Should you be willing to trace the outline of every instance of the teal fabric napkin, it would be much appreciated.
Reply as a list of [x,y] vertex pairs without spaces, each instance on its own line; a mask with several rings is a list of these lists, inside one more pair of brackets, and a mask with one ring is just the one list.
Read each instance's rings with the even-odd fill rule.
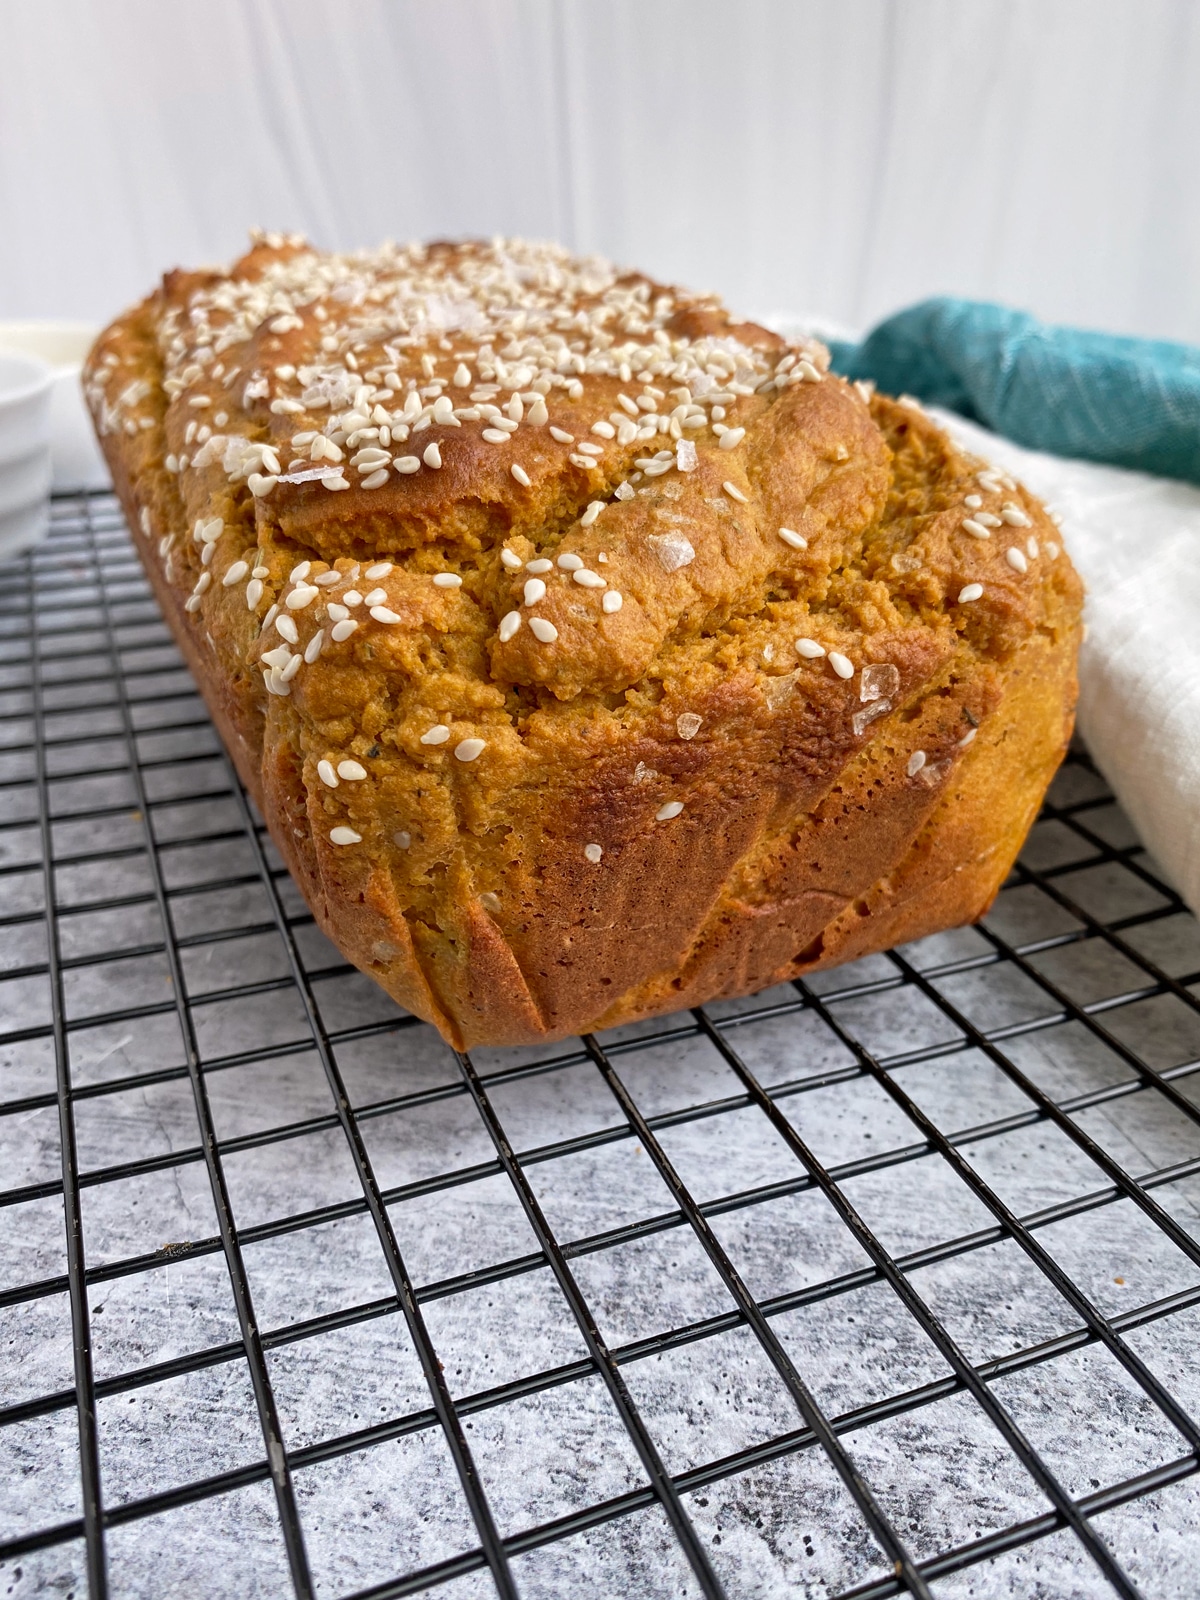
[[1098,461],[1200,484],[1200,347],[1046,325],[1029,314],[992,304],[937,297],[900,312],[881,322],[860,344],[830,342],[834,369],[852,379],[873,379],[884,392],[907,395],[955,411],[1024,446],[1058,455]]

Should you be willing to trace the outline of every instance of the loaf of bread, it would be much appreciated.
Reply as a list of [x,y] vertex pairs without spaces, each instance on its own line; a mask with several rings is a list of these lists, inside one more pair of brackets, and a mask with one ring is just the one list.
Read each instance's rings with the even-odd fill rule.
[[503,239],[328,255],[294,237],[264,236],[228,271],[177,272],[100,336],[84,373],[95,424],[152,585],[245,783],[320,925],[352,962],[458,1047],[545,1041],[743,993],[980,917],[1007,873],[1071,734],[1082,590],[1047,511],[1005,475],[964,454],[914,402],[888,400],[830,374],[825,350],[734,319],[719,303],[551,246]]

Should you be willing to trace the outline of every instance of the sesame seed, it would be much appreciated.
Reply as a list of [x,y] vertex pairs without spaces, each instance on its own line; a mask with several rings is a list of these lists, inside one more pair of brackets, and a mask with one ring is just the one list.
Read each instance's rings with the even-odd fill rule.
[[422,458],[427,466],[434,469],[440,469],[443,463],[438,442],[434,441],[425,448]]
[[993,529],[1002,525],[1001,519],[990,512],[982,511],[976,514],[974,520],[989,529]]
[[603,612],[607,614],[613,614],[621,610],[623,603],[623,595],[618,591],[609,589],[604,595],[601,603]]
[[590,843],[585,846],[584,853],[585,859],[590,863],[595,864],[599,863],[603,855],[603,847],[598,843]]
[[984,539],[990,538],[990,531],[984,524],[973,518],[963,519],[962,525],[963,530],[977,538]]
[[1026,551],[1031,558],[1036,559],[1039,554],[1039,545],[1036,537],[1031,535],[1026,542]]
[[834,651],[829,653],[828,660],[835,673],[842,679],[848,679],[854,676],[855,669],[851,661],[844,654]]
[[583,527],[590,527],[596,520],[605,507],[605,503],[600,501],[591,501],[579,519]]
[[338,777],[347,781],[358,781],[365,780],[367,776],[367,770],[358,762],[351,759],[345,759],[338,763],[337,770]]
[[787,527],[779,527],[778,532],[779,537],[788,545],[794,549],[802,550],[807,548],[807,540],[797,532]]
[[278,475],[266,475],[258,473],[251,473],[247,479],[247,484],[253,497],[261,497],[267,495],[276,485],[278,481]]
[[679,737],[686,741],[693,739],[701,727],[703,719],[699,714],[689,712],[680,714],[676,720],[676,729]]
[[805,659],[814,659],[824,656],[826,652],[825,648],[816,641],[810,638],[805,637],[795,640],[795,647],[798,654]]
[[339,846],[347,846],[361,842],[362,836],[353,829],[342,824],[332,829],[329,835],[331,842]]
[[335,642],[343,642],[351,636],[358,626],[358,622],[354,619],[338,620],[331,630],[331,639]]
[[747,497],[731,482],[725,481],[722,486],[725,492],[733,499],[738,502],[743,504],[747,503]]
[[498,630],[498,636],[501,643],[506,643],[518,632],[522,620],[520,612],[515,610],[507,613],[501,620]]
[[570,444],[574,443],[574,436],[562,429],[555,426],[551,425],[549,429],[550,435],[558,442],[564,444]]
[[350,488],[351,486],[348,480],[341,474],[323,476],[320,481],[325,489],[334,492]]
[[601,576],[588,568],[579,568],[572,571],[573,581],[586,588],[597,589],[607,589],[607,581]]
[[604,438],[609,439],[615,438],[616,431],[612,424],[605,420],[601,419],[592,424],[590,428],[590,432]]
[[375,621],[385,625],[394,625],[401,622],[401,616],[386,606],[378,605],[369,608],[369,614]]
[[384,467],[371,473],[360,481],[360,488],[370,491],[383,486],[388,481],[389,473],[388,468]]
[[327,615],[332,621],[336,622],[345,620],[349,615],[349,611],[347,607],[337,602],[330,600],[327,605]]
[[305,609],[313,600],[317,598],[320,592],[315,586],[299,584],[285,597],[285,606],[292,611]]
[[1028,571],[1028,564],[1025,554],[1019,549],[1011,546],[1006,552],[1006,559],[1011,568],[1022,575]]
[[328,759],[323,759],[318,762],[317,771],[321,782],[332,788],[337,787],[339,782],[334,766]]
[[543,643],[553,643],[558,637],[558,631],[554,624],[546,619],[538,617],[532,617],[529,624],[531,631],[538,640]]
[[393,833],[393,840],[399,849],[404,850],[408,850],[411,845],[411,834],[405,830],[401,830]]
[[957,741],[959,747],[964,748],[970,744],[976,736],[978,729],[971,727],[961,739]]
[[519,570],[523,564],[520,556],[506,547],[500,551],[500,559],[503,565],[509,570]]
[[387,598],[387,592],[382,588],[377,588],[372,590],[366,595],[364,603],[368,606],[376,605],[384,603]]
[[725,451],[734,449],[740,444],[745,435],[745,428],[727,428],[721,435],[719,439],[719,449]]
[[965,496],[963,503],[970,509],[976,510],[983,506],[983,500],[980,495],[973,493]]
[[[364,575],[367,579],[378,580],[388,575],[393,569],[393,564],[389,562],[380,562],[366,568]],[[329,574],[323,576],[327,578]],[[322,581],[318,579],[313,581]]]
[[236,584],[245,577],[249,569],[246,560],[237,560],[229,567],[223,577],[222,584],[227,587]]
[[984,593],[983,586],[977,582],[967,584],[961,589],[958,595],[958,602],[967,603],[980,599]]
[[1002,507],[1001,518],[1007,524],[1020,527],[1032,527],[1031,519],[1017,506],[1013,503],[1009,502]]
[[299,636],[296,625],[290,616],[285,613],[277,616],[274,620],[275,629],[288,643],[294,645],[298,643]]
[[536,427],[545,426],[548,421],[548,411],[543,397],[539,396],[532,404],[526,417],[527,424]]
[[915,777],[926,764],[926,753],[922,750],[916,750],[910,756],[906,765],[906,772],[909,777]]
[[304,651],[304,659],[306,663],[311,664],[317,660],[323,647],[324,639],[324,629],[319,629],[309,641]]
[[1058,544],[1054,541],[1048,541],[1046,545],[1046,553],[1051,560],[1057,559],[1060,552]]
[[307,578],[311,570],[311,561],[305,560],[294,567],[289,574],[289,582],[297,583]]
[[466,763],[476,760],[486,747],[486,741],[477,737],[470,737],[458,742],[453,753],[458,761]]
[[472,376],[470,370],[464,363],[460,363],[454,373],[452,381],[455,387],[466,389],[470,388],[472,381]]
[[269,568],[262,566],[256,566],[252,571],[252,577],[261,580],[265,579],[270,576]]
[[537,558],[526,563],[526,570],[532,574],[543,574],[553,570],[553,562],[546,558]]
[[656,814],[656,821],[663,821],[670,820],[681,814],[684,809],[684,803],[677,801],[670,801],[660,807]]
[[583,559],[573,552],[567,552],[557,556],[557,566],[564,571],[576,571],[583,567]]
[[525,581],[523,592],[524,602],[527,606],[531,606],[542,600],[546,593],[546,584],[541,578],[531,578]]
[[433,585],[446,589],[456,589],[462,587],[462,578],[457,574],[449,572],[441,572],[433,576]]
[[579,444],[578,448],[579,452],[588,457],[593,458],[589,464],[595,466],[597,461],[594,459],[600,457],[603,453],[603,447],[592,443],[589,441],[584,441]]
[[393,458],[393,468],[402,475],[412,475],[420,470],[420,459],[416,456],[411,455]]
[[501,429],[490,427],[482,430],[482,438],[486,441],[493,444],[502,444],[507,442],[509,438],[509,434]]
[[511,465],[510,470],[512,476],[522,487],[531,487],[531,481],[526,471],[518,464],[515,463]]
[[262,599],[263,587],[261,579],[255,577],[247,584],[246,595],[247,609],[254,610]]
[[428,746],[439,746],[447,742],[451,736],[449,727],[444,724],[436,724],[419,737],[421,743]]
[[344,593],[343,598],[345,605],[352,608],[356,608],[363,603],[362,596],[356,589],[349,589]]

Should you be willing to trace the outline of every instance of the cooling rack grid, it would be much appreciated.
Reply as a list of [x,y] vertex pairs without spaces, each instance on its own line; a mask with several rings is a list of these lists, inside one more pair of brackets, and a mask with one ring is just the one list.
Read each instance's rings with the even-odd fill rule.
[[1200,1589],[1200,929],[1139,843],[1082,749],[1073,753],[987,922],[756,996],[553,1047],[455,1055],[348,966],[316,930],[235,778],[144,581],[114,499],[95,495],[57,500],[50,542],[0,573],[0,1592],[5,1596],[560,1596],[1188,1596]]

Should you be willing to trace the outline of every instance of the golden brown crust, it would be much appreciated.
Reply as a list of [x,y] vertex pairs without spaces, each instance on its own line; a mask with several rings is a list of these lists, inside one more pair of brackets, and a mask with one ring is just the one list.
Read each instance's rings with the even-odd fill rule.
[[154,589],[245,782],[320,924],[350,959],[459,1046],[551,1039],[755,988],[981,915],[1006,873],[1071,732],[1081,589],[1046,512],[1016,484],[963,455],[918,408],[876,397],[829,374],[824,351],[730,319],[721,306],[550,248],[503,242],[332,257],[268,236],[227,273],[179,273],[100,336],[84,376],[98,431]]

